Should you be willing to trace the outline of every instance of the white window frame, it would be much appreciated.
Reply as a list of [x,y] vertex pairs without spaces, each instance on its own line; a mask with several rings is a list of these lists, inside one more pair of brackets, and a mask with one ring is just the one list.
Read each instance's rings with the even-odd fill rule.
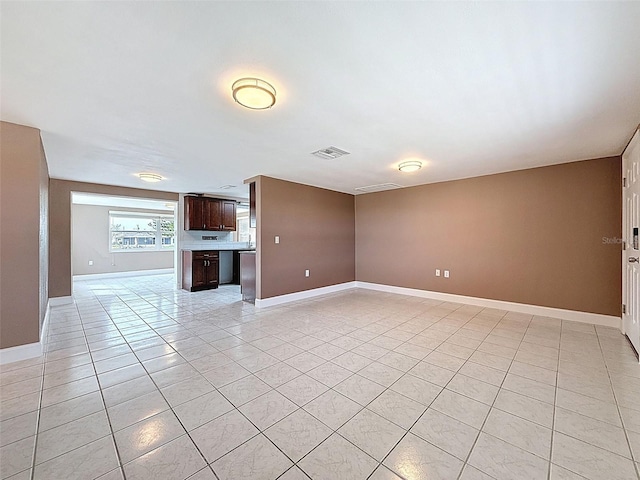
[[[256,233],[256,229],[249,226],[250,224],[250,212],[247,204],[247,210],[240,212],[239,208],[236,218],[236,232],[234,232],[234,241],[242,242],[255,243]],[[246,221],[246,231],[243,235],[247,238],[242,238],[243,230],[242,232],[241,223]]]
[[[110,211],[108,216],[109,226],[109,236],[108,240],[109,248],[109,253],[128,253],[157,252],[166,251],[171,252],[175,251],[175,241],[176,237],[175,224],[175,214],[166,214],[142,212],[122,211]],[[133,248],[113,249],[113,235],[114,231],[112,228],[113,223],[111,219],[115,217],[118,218],[145,219],[156,220],[155,244],[153,248],[146,247],[138,248]],[[163,247],[162,240],[162,232],[160,219],[170,219],[174,220],[174,243],[169,246]],[[143,230],[150,232],[153,230]]]

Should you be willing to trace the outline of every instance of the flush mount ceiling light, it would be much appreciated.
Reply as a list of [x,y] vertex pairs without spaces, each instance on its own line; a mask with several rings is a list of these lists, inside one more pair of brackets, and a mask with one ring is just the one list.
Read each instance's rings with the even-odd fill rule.
[[274,87],[266,81],[256,78],[247,77],[239,79],[233,83],[232,87],[233,97],[236,102],[247,108],[257,110],[269,109],[276,103],[276,91]]
[[398,166],[399,171],[408,173],[418,171],[422,166],[422,162],[415,160],[411,160],[400,163]]
[[152,173],[140,173],[136,175],[141,179],[141,180],[152,183],[158,182],[164,179],[161,175],[156,174]]

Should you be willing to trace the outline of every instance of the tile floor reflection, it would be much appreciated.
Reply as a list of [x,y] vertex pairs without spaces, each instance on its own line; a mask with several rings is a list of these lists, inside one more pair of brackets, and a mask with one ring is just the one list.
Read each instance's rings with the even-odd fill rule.
[[238,286],[225,286],[213,291],[189,293],[174,288],[170,274],[96,281],[77,281],[74,286],[75,304],[52,308],[45,357],[2,366],[0,373],[0,473],[2,479],[201,480],[280,479],[284,480],[511,479],[637,479],[640,459],[640,367],[626,339],[615,329],[497,310],[363,290],[356,290],[261,310],[240,301]]

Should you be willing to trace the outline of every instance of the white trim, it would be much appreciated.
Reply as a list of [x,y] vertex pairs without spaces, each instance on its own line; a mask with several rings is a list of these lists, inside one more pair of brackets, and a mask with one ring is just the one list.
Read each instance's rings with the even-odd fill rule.
[[452,294],[365,282],[355,281],[324,287],[263,299],[255,299],[256,308],[262,308],[279,305],[355,288],[360,288],[396,294],[427,298],[443,301],[493,308],[534,315],[616,328],[621,329],[621,317],[541,306]]
[[327,294],[334,293],[355,288],[357,282],[348,282],[344,283],[297,292],[263,299],[255,299],[255,307],[260,308],[269,307],[311,298]]
[[41,326],[40,331],[40,345],[44,345],[47,335],[47,331],[49,323],[51,306],[51,302],[50,299],[47,303],[46,311],[43,323]]
[[356,281],[356,287],[390,293],[420,297],[450,302],[461,303],[483,307],[494,308],[516,312],[549,317],[616,328],[621,329],[621,317],[555,308],[496,300],[430,291],[401,287]]
[[71,304],[75,303],[72,296],[63,296],[61,297],[53,297],[49,298],[48,303],[48,307],[52,307]]
[[1,349],[0,350],[0,365],[11,363],[38,357],[42,355],[42,343],[38,342],[22,345]]
[[[169,248],[163,248],[162,239],[162,230],[160,220],[164,218],[176,219],[174,211],[163,213],[149,213],[141,211],[134,211],[126,212],[114,210],[109,210],[108,214],[109,220],[109,253],[133,253],[150,252],[171,251],[175,249],[175,219],[174,221],[174,244]],[[139,219],[157,219],[154,238],[156,239],[152,249],[148,245],[141,248],[127,249],[113,249],[113,233],[118,231],[113,229],[113,224],[112,217],[130,218]],[[153,230],[140,230],[138,227],[138,231],[147,232],[153,232]],[[131,232],[131,230],[122,230],[122,233]]]
[[[123,217],[134,218],[151,218],[156,217],[165,218],[169,218],[173,219],[175,215],[173,210],[171,211],[167,210],[166,213],[159,213],[152,211],[127,211],[109,210],[109,215],[119,216]],[[139,210],[145,210],[144,208]],[[154,210],[152,209],[146,209],[149,210]]]
[[83,280],[88,280],[108,278],[128,277],[139,276],[153,275],[174,273],[174,268],[167,268],[163,269],[140,270],[136,271],[112,272],[94,274],[74,275],[73,278],[74,281]]
[[0,365],[6,364],[38,357],[44,354],[43,349],[47,335],[50,317],[51,307],[69,304],[73,303],[73,299],[70,295],[65,297],[55,297],[48,299],[44,320],[40,329],[39,342],[0,349]]

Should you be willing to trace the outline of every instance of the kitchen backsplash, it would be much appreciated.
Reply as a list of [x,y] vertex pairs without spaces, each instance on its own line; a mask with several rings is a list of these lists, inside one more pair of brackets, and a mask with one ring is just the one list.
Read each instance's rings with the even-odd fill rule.
[[[183,231],[183,243],[211,243],[222,242],[226,243],[233,242],[233,232],[217,232],[195,231]],[[203,237],[212,238],[210,237],[215,237],[215,240],[204,240]]]
[[217,249],[222,250],[249,248],[249,244],[246,242],[234,242],[234,232],[216,232],[194,231],[183,231],[182,232],[180,249],[204,249],[209,248],[213,250]]

